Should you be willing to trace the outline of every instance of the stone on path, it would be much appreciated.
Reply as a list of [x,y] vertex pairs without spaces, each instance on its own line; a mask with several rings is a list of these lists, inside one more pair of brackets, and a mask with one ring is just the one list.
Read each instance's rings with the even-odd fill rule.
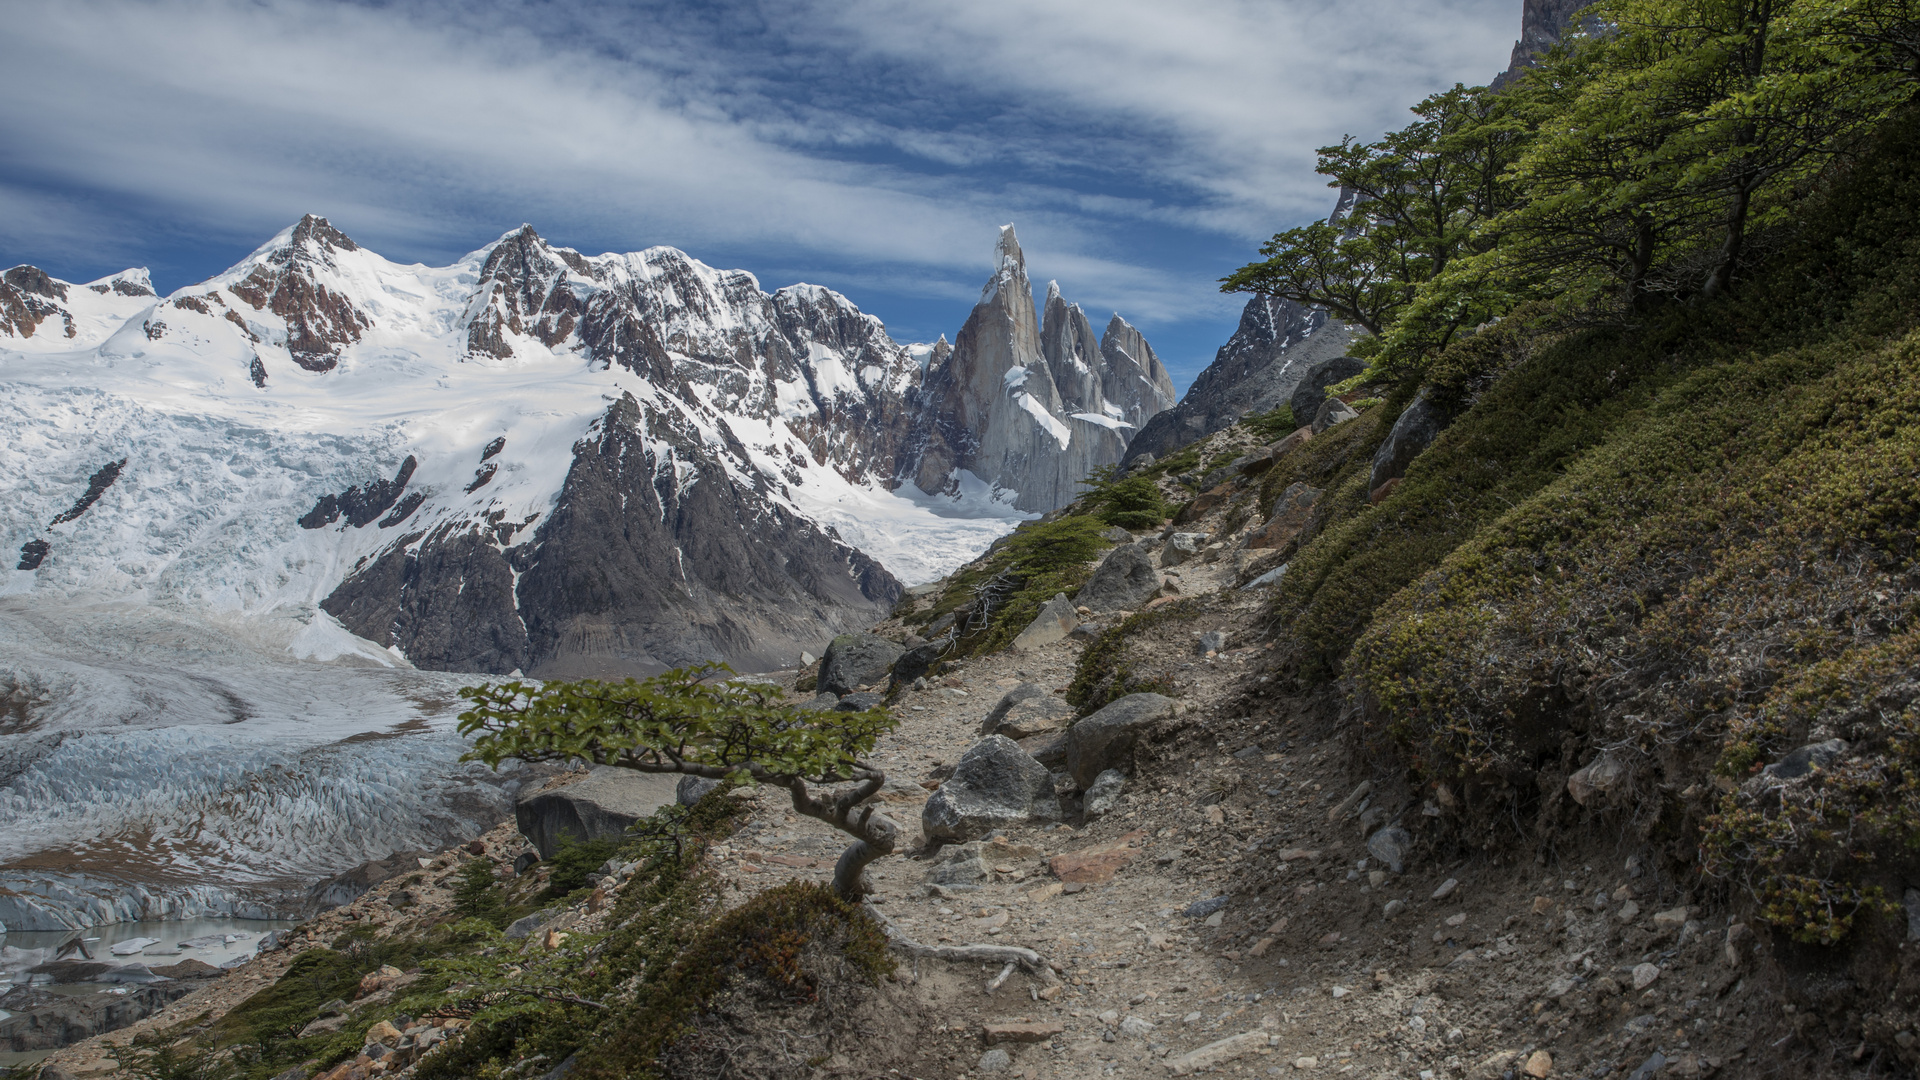
[[1266,1050],[1272,1041],[1267,1033],[1255,1031],[1233,1036],[1213,1042],[1185,1054],[1167,1059],[1166,1066],[1173,1075],[1182,1076],[1221,1065]]
[[817,684],[820,690],[840,695],[850,694],[862,686],[876,684],[886,679],[895,662],[906,651],[901,645],[872,633],[841,634],[833,639],[825,652]]
[[1074,605],[1062,594],[1056,594],[1041,610],[1027,627],[1014,640],[1011,646],[1018,651],[1036,648],[1063,640],[1080,624]]
[[1149,555],[1140,543],[1118,545],[1108,553],[1087,583],[1075,596],[1074,603],[1098,613],[1120,610],[1137,610],[1158,592],[1161,581]]
[[1089,818],[1104,816],[1115,808],[1124,789],[1126,777],[1117,770],[1109,769],[1100,773],[1084,795],[1084,813]]
[[1049,860],[1049,869],[1062,882],[1072,884],[1100,884],[1112,880],[1115,874],[1139,854],[1139,848],[1135,846],[1146,838],[1144,830],[1135,830],[1112,842],[1070,853],[1058,855]]
[[1055,821],[1061,816],[1049,771],[1005,735],[991,735],[972,746],[957,764],[953,775],[931,796],[922,812],[923,834],[930,840],[971,840],[995,829],[1037,821]]

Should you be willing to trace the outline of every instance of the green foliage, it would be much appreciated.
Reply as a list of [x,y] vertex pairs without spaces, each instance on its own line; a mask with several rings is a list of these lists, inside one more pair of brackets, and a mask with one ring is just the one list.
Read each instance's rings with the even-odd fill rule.
[[964,616],[955,654],[964,655],[1004,648],[1036,617],[1041,607],[1059,593],[1074,594],[1090,575],[1089,563],[1112,544],[1101,535],[1106,527],[1100,519],[1086,514],[1073,514],[1053,521],[1023,524],[993,547],[987,556],[956,575],[945,591],[941,607]]
[[498,926],[505,926],[507,909],[504,895],[497,885],[493,863],[485,858],[475,858],[465,863],[458,872],[459,884],[455,887],[454,912],[458,917],[476,919]]
[[1262,443],[1270,443],[1283,438],[1299,428],[1290,404],[1284,404],[1266,413],[1243,415],[1237,423],[1247,429]]
[[622,846],[619,842],[611,840],[576,841],[571,835],[563,835],[559,847],[549,865],[549,890],[552,898],[561,898],[587,886],[587,875],[595,872],[618,852]]
[[[796,881],[764,892],[709,925],[673,963],[647,977],[638,1005],[582,1058],[577,1071],[583,1080],[597,1080],[656,1075],[660,1055],[690,1030],[689,1022],[699,1009],[731,985],[750,979],[758,993],[773,1001],[812,1001],[821,993],[827,975],[875,980],[894,969],[885,938],[877,924],[822,886]],[[839,971],[821,971],[828,962]]]
[[1103,466],[1080,483],[1088,489],[1081,497],[1081,504],[1086,511],[1105,524],[1132,530],[1145,530],[1159,527],[1169,515],[1169,509],[1156,483],[1148,475],[1135,475],[1119,480],[1113,479],[1114,466]]
[[1143,673],[1137,670],[1127,651],[1129,640],[1153,628],[1198,617],[1202,610],[1198,600],[1186,599],[1134,614],[1102,633],[1082,652],[1065,696],[1084,716],[1127,694],[1149,692],[1171,696],[1174,692],[1171,677],[1164,673]]
[[710,680],[731,668],[714,664],[670,671],[644,680],[530,683],[517,681],[463,688],[459,694],[474,706],[460,715],[460,732],[475,738],[469,756],[494,766],[511,757],[530,762],[583,760],[659,773],[685,772],[744,780],[831,782],[850,778],[879,736],[898,723],[883,709],[831,714],[798,709],[783,702],[781,690],[768,684]]
[[[1642,327],[1543,333],[1539,320],[1512,319],[1442,352],[1433,370],[1464,411],[1380,506],[1367,505],[1354,483],[1368,451],[1361,424],[1392,412],[1391,401],[1289,457],[1287,474],[1336,466],[1334,436],[1354,428],[1345,458],[1327,479],[1327,527],[1295,556],[1275,607],[1277,627],[1358,685],[1371,738],[1398,748],[1416,778],[1447,783],[1468,821],[1498,821],[1536,781],[1576,769],[1603,745],[1633,764],[1633,790],[1599,811],[1640,817],[1640,828],[1704,821],[1705,869],[1746,886],[1764,918],[1804,941],[1833,944],[1852,932],[1861,913],[1878,913],[1920,842],[1920,739],[1902,698],[1881,696],[1915,671],[1920,471],[1920,127],[1892,124],[1846,178],[1800,208],[1800,239],[1729,299],[1651,314]],[[1759,769],[1796,746],[1839,735],[1852,747],[1838,764],[1777,792],[1745,787]],[[1709,769],[1738,786],[1710,804]]]

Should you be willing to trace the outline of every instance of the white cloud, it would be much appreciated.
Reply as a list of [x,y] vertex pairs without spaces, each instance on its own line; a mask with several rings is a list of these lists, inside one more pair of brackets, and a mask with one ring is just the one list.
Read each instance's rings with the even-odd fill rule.
[[[630,248],[653,243],[766,252],[766,261],[867,277],[886,276],[917,295],[944,295],[986,272],[995,224],[1016,219],[1037,275],[1056,278],[1090,309],[1119,308],[1142,324],[1231,310],[1209,282],[1143,254],[1131,231],[1144,228],[1252,238],[1324,211],[1329,195],[1311,171],[1313,146],[1399,123],[1411,101],[1456,79],[1490,76],[1517,27],[1513,0],[1265,0],[910,3],[905,0],[824,0],[766,16],[765,36],[786,48],[746,47],[689,34],[683,8],[423,4],[368,7],[314,0],[69,0],[57,5],[11,5],[0,60],[10,75],[10,108],[0,123],[14,166],[0,167],[0,206],[24,206],[36,224],[0,228],[8,245],[115,243],[84,206],[118,202],[247,246],[306,211],[320,212],[388,254],[455,252],[526,219],[546,230]],[[973,104],[938,112],[949,96]]]

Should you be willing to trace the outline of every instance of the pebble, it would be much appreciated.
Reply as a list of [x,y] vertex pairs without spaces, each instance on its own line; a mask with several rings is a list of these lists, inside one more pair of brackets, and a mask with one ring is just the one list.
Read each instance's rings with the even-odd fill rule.
[[1301,1070],[1310,1070],[1318,1067],[1319,1063],[1317,1057],[1311,1056],[1302,1056],[1294,1059],[1293,1064],[1294,1068]]
[[1442,900],[1452,895],[1459,885],[1458,879],[1448,878],[1432,892],[1431,899],[1436,900]]
[[1336,985],[1331,990],[1332,997],[1337,1000],[1349,995],[1352,991],[1345,987]]
[[1524,1066],[1524,1071],[1529,1077],[1542,1078],[1548,1077],[1552,1072],[1553,1062],[1551,1054],[1545,1050],[1536,1050],[1527,1060]]
[[985,1052],[976,1064],[976,1071],[983,1073],[996,1073],[1005,1071],[1011,1067],[1012,1063],[1010,1055],[1004,1049],[994,1048]]
[[1640,906],[1634,900],[1627,900],[1619,910],[1618,917],[1622,922],[1630,922],[1637,918],[1640,912]]
[[1384,905],[1383,912],[1384,918],[1391,919],[1403,913],[1408,908],[1404,900],[1396,899]]
[[1658,966],[1650,962],[1637,965],[1633,970],[1633,986],[1636,991],[1643,990],[1659,978],[1662,972]]

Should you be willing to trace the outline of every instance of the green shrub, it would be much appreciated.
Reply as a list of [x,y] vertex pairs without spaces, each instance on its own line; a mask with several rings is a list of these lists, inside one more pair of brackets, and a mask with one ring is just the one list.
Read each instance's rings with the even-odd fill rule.
[[1290,404],[1283,404],[1277,408],[1265,413],[1243,415],[1237,423],[1250,432],[1262,443],[1270,443],[1286,437],[1301,426],[1296,420]]
[[493,862],[484,858],[475,858],[464,864],[458,874],[459,882],[454,891],[454,913],[461,918],[478,919],[495,925],[504,925],[507,907],[504,894],[497,886]]
[[1159,527],[1171,513],[1156,482],[1147,474],[1134,475],[1118,480],[1113,479],[1114,466],[1103,466],[1080,483],[1088,489],[1081,497],[1080,505],[1097,519],[1107,524],[1131,530],[1145,530]]
[[580,842],[569,835],[563,835],[559,847],[549,865],[549,898],[556,900],[588,886],[587,875],[597,872],[601,866],[618,853],[621,847],[621,842],[608,839]]
[[1133,693],[1150,692],[1171,696],[1174,690],[1170,676],[1164,673],[1148,674],[1137,671],[1127,656],[1128,639],[1154,627],[1197,617],[1203,609],[1197,600],[1185,599],[1153,609],[1135,613],[1101,634],[1082,652],[1065,696],[1084,716],[1119,698]]

